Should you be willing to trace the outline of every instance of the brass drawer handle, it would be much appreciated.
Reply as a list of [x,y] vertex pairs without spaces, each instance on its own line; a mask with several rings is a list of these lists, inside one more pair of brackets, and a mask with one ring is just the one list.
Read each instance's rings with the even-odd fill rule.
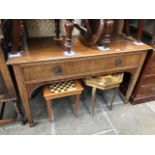
[[62,71],[62,68],[59,66],[57,66],[53,68],[53,71],[55,75],[61,75]]
[[122,60],[119,58],[115,60],[115,65],[118,66],[122,65]]

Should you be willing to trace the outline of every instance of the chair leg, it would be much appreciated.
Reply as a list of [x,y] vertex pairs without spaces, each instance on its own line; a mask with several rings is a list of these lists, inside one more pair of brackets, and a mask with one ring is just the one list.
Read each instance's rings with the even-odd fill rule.
[[92,97],[91,106],[92,106],[91,111],[91,115],[93,118],[95,105],[96,101],[95,103],[96,97],[96,88],[94,86],[92,89]]
[[114,93],[110,104],[109,109],[112,110],[112,106],[115,98],[118,93],[118,88],[117,91],[116,89]]
[[24,119],[24,115],[21,109],[18,99],[17,99],[13,101],[14,103],[15,108],[19,122],[20,120],[23,125],[27,122],[27,119]]
[[3,119],[4,110],[6,102],[2,102],[1,104],[2,104],[0,111],[0,119]]
[[78,117],[79,116],[79,112],[80,100],[80,94],[76,95],[76,116]]
[[47,106],[47,108],[49,120],[51,123],[53,120],[53,114],[52,105],[52,101],[48,100],[46,100]]

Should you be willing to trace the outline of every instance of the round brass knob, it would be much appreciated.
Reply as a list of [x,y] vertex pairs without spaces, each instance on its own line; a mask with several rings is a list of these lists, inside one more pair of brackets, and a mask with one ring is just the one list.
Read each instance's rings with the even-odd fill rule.
[[115,65],[118,66],[122,65],[122,60],[119,58],[115,60]]
[[55,75],[60,75],[62,72],[62,68],[59,66],[57,66],[53,68],[53,71]]

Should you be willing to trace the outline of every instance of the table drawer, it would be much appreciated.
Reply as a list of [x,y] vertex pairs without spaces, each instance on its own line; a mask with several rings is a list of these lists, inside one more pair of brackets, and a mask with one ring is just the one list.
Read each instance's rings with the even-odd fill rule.
[[94,66],[93,64],[94,70],[105,70],[103,71],[110,70],[117,70],[121,68],[130,67],[134,67],[138,65],[140,56],[139,54],[133,54],[131,55],[126,55],[111,57],[103,58],[99,58],[96,60],[94,60]]
[[31,65],[29,66],[23,67],[23,73],[25,81],[37,80],[42,79],[40,80],[51,79],[55,79],[60,78],[64,76],[69,75],[80,74],[86,72],[90,72],[92,68],[92,60],[87,60],[83,61],[73,61],[59,62],[51,63],[53,62],[38,64]]
[[55,62],[40,63],[38,64],[36,63],[28,65],[24,65],[23,68],[23,73],[25,81],[37,80],[42,79],[57,79],[65,76],[74,77],[82,75],[97,73],[103,73],[108,70],[108,71],[112,70],[112,71],[121,69],[127,67],[135,67],[137,66],[139,62],[140,54],[132,54],[128,55],[117,56],[105,57],[93,58],[77,60],[75,59],[63,61]]

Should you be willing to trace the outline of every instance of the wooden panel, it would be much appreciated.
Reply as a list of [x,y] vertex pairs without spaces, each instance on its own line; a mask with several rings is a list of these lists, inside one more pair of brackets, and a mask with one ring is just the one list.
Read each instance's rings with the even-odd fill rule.
[[[35,80],[44,79],[50,78],[55,79],[68,75],[82,74],[84,73],[103,72],[109,70],[116,70],[116,71],[122,68],[126,67],[130,68],[131,67],[135,67],[138,65],[140,56],[139,54],[131,54],[127,55],[118,56],[108,57],[100,57],[96,59],[90,58],[92,59],[84,60],[79,60],[60,62],[56,62],[52,63],[52,62],[41,64],[34,63],[34,64],[26,66],[23,67],[23,71],[24,79],[27,81]],[[62,72],[58,75],[54,73],[54,68],[61,68]]]
[[151,63],[149,64],[154,65],[155,65],[155,51],[154,51],[151,58]]
[[155,85],[149,85],[147,86],[142,86],[140,87],[138,95],[149,94],[155,94]]
[[149,76],[144,78],[142,81],[142,86],[148,85],[152,85],[155,84],[155,75],[151,76]]
[[143,77],[147,77],[149,75],[155,75],[155,65],[150,65],[152,66],[149,65],[145,73],[145,76]]

